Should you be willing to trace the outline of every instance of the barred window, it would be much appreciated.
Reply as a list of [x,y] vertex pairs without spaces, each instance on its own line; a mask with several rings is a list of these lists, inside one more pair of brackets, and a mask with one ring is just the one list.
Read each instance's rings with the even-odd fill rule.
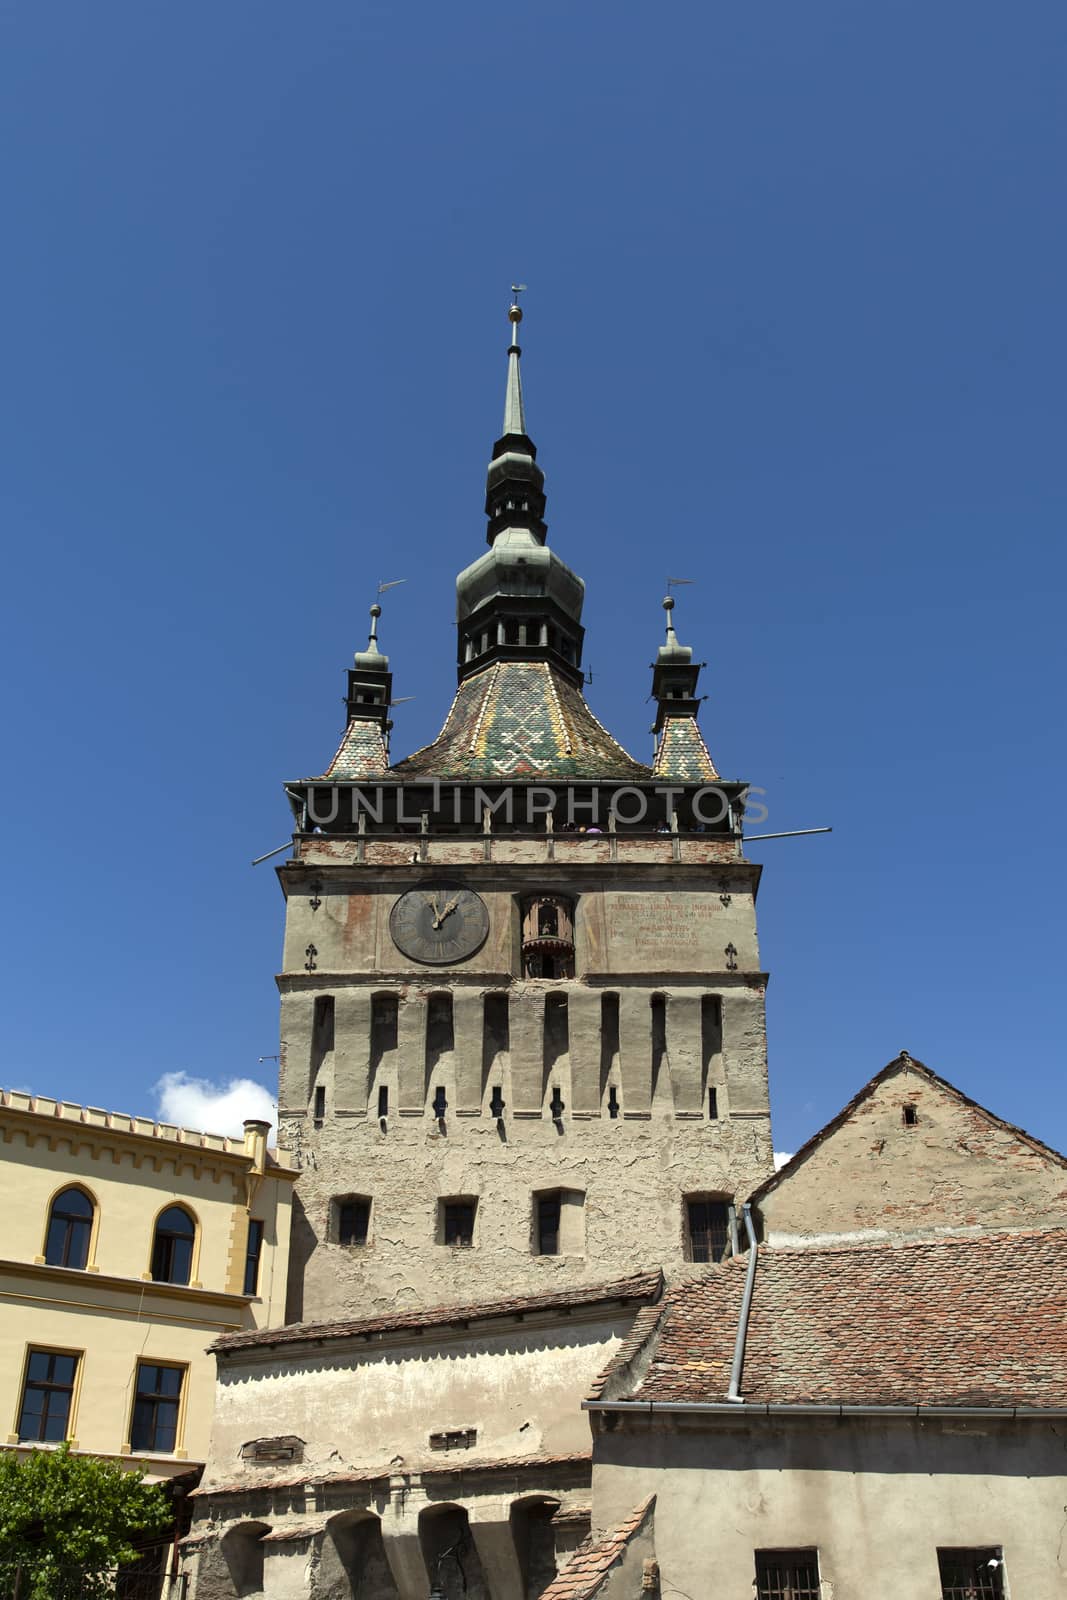
[[686,1258],[694,1262],[718,1262],[728,1254],[730,1240],[729,1217],[729,1202],[724,1199],[717,1199],[701,1196],[688,1196],[686,1200]]
[[370,1200],[364,1197],[350,1196],[336,1201],[336,1236],[338,1243],[348,1246],[359,1247],[367,1247],[369,1232]]
[[984,1547],[980,1548],[939,1548],[937,1552],[941,1585],[942,1600],[1003,1600],[1004,1592],[1003,1581],[1004,1567],[1001,1547]]
[[765,1550],[756,1552],[756,1586],[757,1600],[820,1600],[820,1589],[817,1548],[789,1550]]
[[457,1199],[440,1201],[440,1240],[443,1244],[457,1248],[472,1248],[473,1239],[476,1204],[474,1199]]
[[556,1191],[536,1197],[537,1215],[537,1254],[542,1255],[558,1255],[560,1250],[561,1192]]

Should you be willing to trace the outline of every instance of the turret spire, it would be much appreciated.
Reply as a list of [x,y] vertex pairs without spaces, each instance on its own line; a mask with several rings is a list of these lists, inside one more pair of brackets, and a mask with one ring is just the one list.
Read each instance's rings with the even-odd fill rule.
[[525,290],[526,285],[512,285],[513,300],[508,314],[512,329],[512,339],[508,351],[508,368],[503,433],[504,437],[511,435],[525,436],[526,432],[520,363],[521,348],[518,342],[518,330],[524,315],[518,301],[518,295]]
[[702,663],[693,662],[693,649],[680,643],[673,622],[674,598],[669,592],[662,603],[666,616],[666,636],[653,665],[653,696],[657,702],[657,713],[653,731],[657,742],[653,770],[656,775],[698,782],[714,781],[718,775],[697,724],[699,705],[697,686]]
[[366,654],[380,655],[377,633],[378,621],[381,615],[381,606],[375,602],[370,609],[371,625]]
[[661,648],[660,654],[677,651],[679,647],[677,636],[674,628],[672,615],[675,604],[673,597],[669,595],[662,602],[663,608],[667,614],[666,625],[666,637],[665,644]]

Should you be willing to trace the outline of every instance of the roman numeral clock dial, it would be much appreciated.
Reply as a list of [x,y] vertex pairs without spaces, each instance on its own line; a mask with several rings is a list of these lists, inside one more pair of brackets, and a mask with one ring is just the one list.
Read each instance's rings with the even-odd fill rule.
[[424,964],[451,965],[468,959],[482,946],[488,934],[489,918],[485,902],[473,891],[456,884],[434,883],[407,891],[393,905],[390,915],[390,933],[397,948],[411,960]]

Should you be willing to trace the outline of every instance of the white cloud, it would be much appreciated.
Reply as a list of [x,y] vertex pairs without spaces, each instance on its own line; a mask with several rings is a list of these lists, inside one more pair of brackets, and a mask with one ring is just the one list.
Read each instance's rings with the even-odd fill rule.
[[793,1153],[780,1152],[776,1151],[774,1154],[774,1165],[775,1171],[779,1170],[792,1159]]
[[247,1119],[270,1121],[273,1133],[276,1122],[275,1105],[267,1089],[249,1078],[233,1078],[222,1084],[192,1077],[181,1070],[163,1075],[154,1086],[157,1097],[157,1118],[190,1129],[240,1138],[243,1133],[243,1122]]

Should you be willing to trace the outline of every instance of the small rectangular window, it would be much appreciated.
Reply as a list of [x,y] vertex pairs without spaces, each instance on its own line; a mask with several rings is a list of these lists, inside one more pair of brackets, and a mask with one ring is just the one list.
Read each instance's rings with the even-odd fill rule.
[[314,1096],[313,1116],[316,1122],[321,1123],[325,1117],[326,1107],[326,1091],[324,1086],[320,1085],[315,1087]]
[[718,1120],[717,1088],[711,1087],[708,1092],[708,1114],[710,1120]]
[[474,1200],[442,1201],[443,1244],[459,1248],[470,1248],[473,1244],[474,1223],[476,1204]]
[[904,1125],[909,1127],[916,1126],[918,1122],[918,1118],[917,1107],[913,1104],[905,1104],[903,1107],[902,1118]]
[[249,1224],[245,1261],[244,1294],[252,1296],[257,1295],[260,1262],[264,1233],[264,1223],[258,1219],[250,1219]]
[[130,1443],[134,1451],[170,1454],[176,1449],[181,1396],[185,1369],[180,1367],[142,1363],[138,1364],[136,1393]]
[[718,1262],[727,1255],[730,1237],[729,1224],[729,1204],[726,1200],[695,1198],[686,1200],[687,1240],[687,1259],[696,1262]]
[[469,1449],[477,1443],[477,1431],[474,1427],[469,1429],[454,1430],[431,1433],[429,1437],[430,1447],[435,1450]]
[[820,1587],[818,1565],[818,1553],[816,1549],[766,1550],[756,1552],[756,1588],[757,1600],[820,1600]]
[[40,1349],[30,1349],[18,1428],[19,1441],[60,1442],[67,1438],[79,1355]]
[[1001,1547],[981,1547],[977,1548],[938,1548],[938,1558],[942,1600],[1004,1600],[1004,1565]]
[[380,1119],[388,1116],[389,1106],[389,1091],[387,1085],[380,1085],[378,1091],[378,1116]]
[[355,1197],[337,1202],[337,1239],[340,1244],[349,1246],[366,1247],[369,1230],[370,1202],[366,1199]]
[[560,1246],[561,1194],[557,1191],[553,1193],[539,1196],[536,1200],[537,1212],[536,1222],[537,1234],[537,1253],[541,1255],[559,1255]]

